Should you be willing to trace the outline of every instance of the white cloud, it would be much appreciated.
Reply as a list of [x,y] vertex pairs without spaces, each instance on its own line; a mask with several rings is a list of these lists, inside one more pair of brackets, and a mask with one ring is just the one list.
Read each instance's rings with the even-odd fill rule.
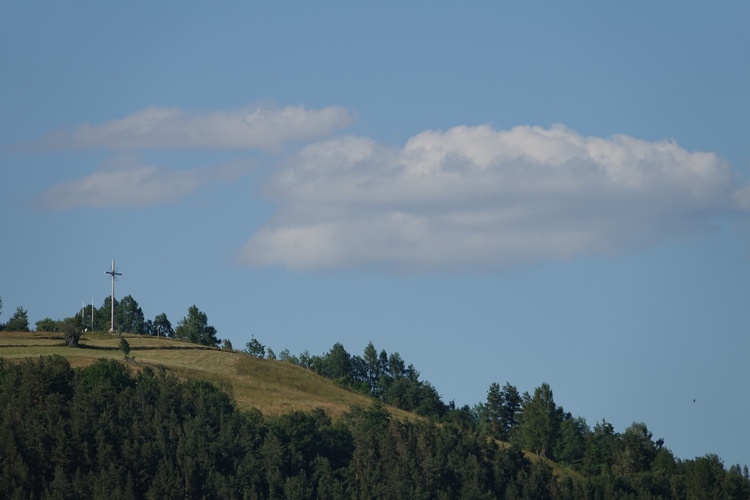
[[40,202],[46,207],[54,209],[68,209],[80,207],[116,207],[139,208],[176,201],[214,179],[231,179],[236,177],[238,166],[232,165],[211,169],[195,169],[188,171],[165,169],[143,164],[138,160],[131,157],[122,157],[110,161],[100,169],[83,178],[55,186],[46,191],[40,198]]
[[286,142],[319,139],[349,125],[353,119],[345,109],[338,107],[317,109],[289,106],[279,109],[265,108],[245,109],[229,112],[218,112],[202,115],[194,114],[175,108],[151,107],[120,119],[97,125],[83,125],[72,131],[63,131],[50,134],[32,144],[32,147],[53,148],[102,148],[123,150],[150,149],[276,149]]
[[268,195],[280,203],[279,212],[266,227],[251,237],[239,257],[244,264],[262,266],[279,265],[301,270],[361,268],[404,269],[494,269],[579,256],[615,254],[687,234],[712,230],[717,215],[737,208],[736,199],[749,197],[736,193],[728,166],[712,153],[688,152],[671,141],[649,142],[622,135],[606,138],[582,136],[564,126],[546,128],[522,126],[500,132],[488,126],[461,127],[444,131],[427,131],[410,139],[402,148],[390,148],[363,137],[345,137],[308,146],[284,166],[267,188]]

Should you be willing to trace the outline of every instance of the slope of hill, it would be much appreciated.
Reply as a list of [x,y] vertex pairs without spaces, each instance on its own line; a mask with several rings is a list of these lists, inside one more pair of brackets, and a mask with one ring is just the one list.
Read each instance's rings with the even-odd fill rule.
[[[372,403],[370,398],[343,388],[332,381],[313,372],[287,362],[256,358],[237,351],[230,352],[173,339],[124,334],[131,348],[128,366],[134,371],[146,366],[154,367],[162,366],[183,378],[208,381],[231,393],[241,409],[259,408],[266,415],[276,415],[292,410],[306,411],[315,408],[322,408],[335,419],[353,406],[367,407]],[[78,349],[65,346],[63,334],[46,332],[0,332],[0,358],[17,359],[55,354],[65,356],[72,366],[87,366],[102,358],[124,360],[119,344],[120,339],[116,334],[90,333],[82,335]],[[422,419],[416,415],[388,406],[389,412],[399,418]]]
[[[272,498],[727,498],[750,498],[750,475],[738,465],[725,469],[720,457],[711,454],[691,460],[676,460],[668,449],[653,441],[644,424],[640,438],[630,428],[622,435],[599,429],[584,435],[582,462],[562,465],[520,449],[520,442],[501,443],[484,430],[449,420],[438,423],[370,400],[310,371],[283,361],[272,361],[168,339],[127,335],[131,356],[124,357],[118,336],[98,333],[84,335],[79,348],[65,347],[62,334],[0,332],[0,497],[7,498],[177,498]],[[236,407],[262,411],[237,412]],[[236,405],[224,393],[233,394]]]

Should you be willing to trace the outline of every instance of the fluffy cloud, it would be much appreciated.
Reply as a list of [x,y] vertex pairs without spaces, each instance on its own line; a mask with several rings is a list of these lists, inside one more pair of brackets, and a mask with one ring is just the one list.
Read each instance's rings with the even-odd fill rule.
[[174,108],[151,107],[120,119],[97,125],[84,125],[72,131],[64,131],[51,134],[32,144],[32,147],[53,148],[104,148],[124,150],[143,149],[276,149],[286,142],[318,139],[350,124],[352,118],[345,109],[338,107],[311,109],[290,106],[279,109],[261,108],[198,115]]
[[195,169],[188,171],[165,169],[143,164],[139,160],[129,157],[122,157],[109,162],[102,168],[83,178],[55,186],[46,191],[40,198],[41,204],[52,209],[68,209],[80,207],[117,207],[140,208],[157,204],[173,202],[194,191],[203,185],[215,179],[228,179],[236,176],[239,168],[236,164],[210,169]]
[[279,265],[294,269],[378,268],[387,270],[452,269],[494,269],[586,255],[603,255],[623,252],[668,239],[714,229],[716,216],[737,208],[737,200],[748,198],[734,187],[728,166],[712,153],[688,152],[672,141],[649,142],[622,135],[607,138],[583,136],[561,125],[547,128],[523,126],[497,131],[488,126],[461,127],[444,131],[427,131],[410,139],[402,148],[390,148],[365,138],[345,137],[308,146],[284,166],[267,187],[267,194],[281,204],[279,211],[269,225],[252,236],[239,256],[244,264],[259,266]]

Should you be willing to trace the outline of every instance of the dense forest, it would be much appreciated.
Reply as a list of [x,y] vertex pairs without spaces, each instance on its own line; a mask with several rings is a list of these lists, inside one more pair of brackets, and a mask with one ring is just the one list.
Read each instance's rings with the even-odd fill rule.
[[[618,434],[604,421],[589,432],[582,421],[562,414],[554,437],[548,434],[532,407],[560,414],[547,398],[548,387],[539,387],[529,399],[521,394],[516,426],[488,409],[484,426],[469,418],[447,418],[460,410],[448,410],[441,422],[429,419],[402,421],[393,418],[377,398],[369,408],[353,408],[336,422],[320,409],[309,412],[293,411],[277,417],[266,417],[258,411],[237,411],[230,395],[203,381],[181,381],[165,370],[144,368],[133,376],[125,365],[115,360],[103,360],[84,368],[72,369],[65,357],[49,356],[12,363],[0,359],[0,495],[4,498],[284,498],[573,498],[750,498],[750,479],[737,465],[726,470],[718,456],[708,455],[690,460],[677,459],[639,423]],[[571,445],[571,428],[582,430],[583,440]],[[563,468],[539,457],[545,454],[569,464]],[[507,444],[495,438],[506,432],[518,435]],[[530,438],[532,454],[523,453],[521,443]],[[507,399],[507,389],[498,389],[502,399]]]
[[[12,363],[0,359],[0,498],[513,498],[733,498],[750,499],[750,477],[747,466],[726,466],[714,453],[688,460],[676,458],[661,439],[654,439],[645,423],[634,423],[621,433],[604,420],[592,426],[556,404],[550,384],[543,383],[530,394],[508,384],[491,383],[485,400],[471,407],[445,403],[436,389],[396,352],[379,351],[369,342],[361,355],[351,355],[340,342],[322,355],[281,351],[278,356],[254,337],[243,350],[247,355],[296,364],[373,399],[370,408],[355,407],[335,422],[322,410],[273,416],[237,410],[230,395],[205,382],[179,380],[164,369],[141,368],[134,376],[124,364],[106,359],[86,368],[72,369],[65,357],[53,356]],[[169,337],[234,351],[230,341],[220,341],[205,314],[193,304],[174,330],[165,313],[146,321],[136,300],[129,296],[115,302],[115,327],[121,331]],[[63,320],[44,319],[36,323],[37,330],[64,331],[67,345],[76,346],[83,329],[107,330],[111,303],[108,298],[98,310],[90,306]],[[27,311],[19,306],[2,330],[29,331]],[[385,404],[417,414],[412,422],[392,418]],[[127,358],[129,345],[122,337],[120,347]]]

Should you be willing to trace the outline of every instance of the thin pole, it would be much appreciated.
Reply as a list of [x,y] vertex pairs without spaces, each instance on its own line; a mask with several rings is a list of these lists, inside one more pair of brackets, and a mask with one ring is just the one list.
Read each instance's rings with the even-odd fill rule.
[[111,271],[105,271],[105,274],[111,275],[112,279],[112,283],[111,306],[111,327],[109,331],[110,333],[114,333],[114,304],[115,300],[114,295],[114,288],[115,276],[122,275],[121,273],[116,272],[115,264],[115,260],[112,260],[112,266]]
[[109,331],[110,333],[114,332],[114,293],[115,263],[113,259],[112,266],[112,276],[111,285],[112,289],[111,294],[111,326]]

